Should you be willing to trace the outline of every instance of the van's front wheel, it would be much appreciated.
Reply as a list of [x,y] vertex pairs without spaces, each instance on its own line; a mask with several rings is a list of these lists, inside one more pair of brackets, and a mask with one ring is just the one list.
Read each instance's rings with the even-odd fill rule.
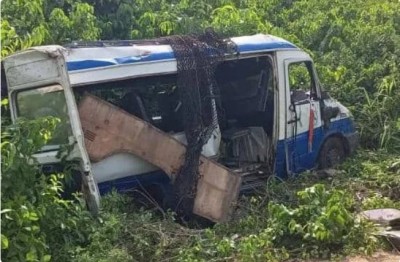
[[320,153],[318,161],[319,167],[321,169],[331,168],[343,162],[344,158],[345,160],[346,153],[344,145],[342,139],[341,139],[337,137],[331,137],[325,142],[320,152]]

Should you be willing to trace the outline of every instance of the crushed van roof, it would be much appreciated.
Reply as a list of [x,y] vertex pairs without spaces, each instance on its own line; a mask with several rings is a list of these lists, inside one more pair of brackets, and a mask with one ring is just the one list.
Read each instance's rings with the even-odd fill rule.
[[[82,70],[113,66],[143,62],[152,62],[175,59],[171,46],[167,45],[135,44],[129,45],[125,45],[119,46],[113,46],[75,47],[70,48],[65,56],[67,64],[68,71]],[[240,53],[247,53],[268,51],[279,50],[298,49],[293,43],[275,36],[262,34],[255,34],[257,35],[236,37],[231,38],[232,42],[237,45],[237,51]]]

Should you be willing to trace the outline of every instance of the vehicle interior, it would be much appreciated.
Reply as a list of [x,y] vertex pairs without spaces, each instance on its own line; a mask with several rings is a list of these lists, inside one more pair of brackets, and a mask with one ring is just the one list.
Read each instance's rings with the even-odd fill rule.
[[216,77],[220,89],[222,106],[220,112],[219,110],[223,142],[225,147],[225,154],[222,158],[225,164],[234,167],[240,167],[252,164],[258,163],[269,168],[273,162],[272,145],[274,109],[274,87],[273,68],[271,62],[268,57],[256,57],[255,58],[239,59],[226,61],[217,68]]
[[[269,166],[273,163],[272,155],[272,143],[274,107],[274,82],[272,65],[268,57],[257,57],[255,58],[239,59],[226,61],[219,65],[215,75],[220,94],[216,95],[217,112],[220,129],[222,133],[222,141],[219,152],[219,162],[231,167],[240,167],[250,164],[258,164]],[[173,134],[184,131],[181,102],[177,86],[177,74],[139,78],[77,87],[74,90],[77,103],[86,92],[93,94],[150,123],[165,132]]]

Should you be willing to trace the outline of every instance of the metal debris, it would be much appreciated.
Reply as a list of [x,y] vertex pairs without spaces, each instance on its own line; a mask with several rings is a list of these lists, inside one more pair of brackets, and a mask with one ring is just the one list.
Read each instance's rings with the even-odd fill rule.
[[369,220],[383,226],[389,226],[393,228],[397,228],[398,226],[400,229],[400,210],[395,209],[391,208],[386,208],[382,209],[379,209],[369,210],[361,212],[362,213],[360,214]]
[[395,209],[391,208],[385,208],[381,209],[368,210],[361,212],[361,216],[371,221],[384,228],[377,235],[385,236],[394,248],[400,251],[400,210]]

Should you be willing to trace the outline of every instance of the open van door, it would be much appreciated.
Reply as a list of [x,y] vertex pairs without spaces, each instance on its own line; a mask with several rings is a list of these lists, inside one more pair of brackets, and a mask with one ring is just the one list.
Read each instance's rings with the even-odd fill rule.
[[13,122],[19,117],[23,117],[27,119],[35,119],[41,117],[51,116],[59,118],[61,122],[49,143],[38,152],[34,156],[41,165],[49,167],[55,166],[61,161],[58,154],[62,146],[69,145],[71,150],[65,158],[69,161],[73,161],[78,163],[78,169],[82,176],[83,193],[89,209],[93,214],[98,212],[100,199],[97,185],[93,177],[91,169],[91,164],[84,146],[84,140],[77,107],[72,90],[70,86],[64,55],[65,49],[60,46],[42,46],[28,49],[10,56],[4,59],[4,71],[6,76],[11,115]]

